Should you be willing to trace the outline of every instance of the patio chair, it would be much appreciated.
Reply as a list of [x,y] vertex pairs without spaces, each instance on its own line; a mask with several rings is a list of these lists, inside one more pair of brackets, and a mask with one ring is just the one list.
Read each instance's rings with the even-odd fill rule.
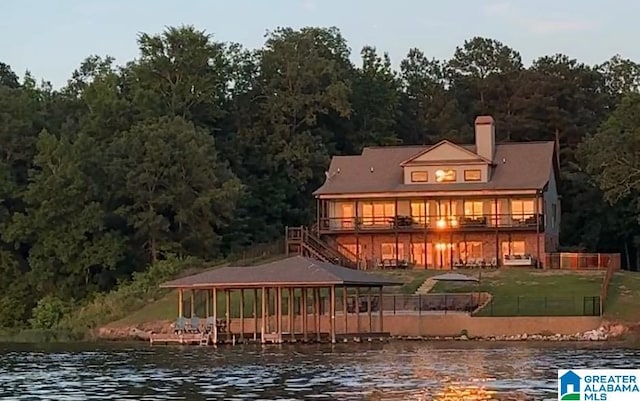
[[193,316],[190,320],[189,331],[193,333],[196,333],[200,331],[199,324],[200,326],[200,320],[197,316]]
[[207,333],[211,333],[215,327],[216,323],[216,321],[215,317],[208,317],[206,318],[205,327],[205,332]]
[[186,330],[186,319],[183,317],[178,317],[174,325],[174,334],[181,334],[185,332]]

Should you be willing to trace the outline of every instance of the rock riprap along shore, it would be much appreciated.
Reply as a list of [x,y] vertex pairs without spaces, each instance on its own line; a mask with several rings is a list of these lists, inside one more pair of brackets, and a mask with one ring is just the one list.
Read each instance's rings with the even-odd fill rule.
[[457,336],[393,336],[394,339],[404,340],[447,341],[458,340],[465,341],[469,340],[492,341],[604,341],[622,336],[627,333],[628,328],[622,325],[612,325],[608,326],[602,326],[597,329],[591,330],[585,332],[572,334],[528,334],[526,333],[514,335],[492,336],[476,336],[464,334]]

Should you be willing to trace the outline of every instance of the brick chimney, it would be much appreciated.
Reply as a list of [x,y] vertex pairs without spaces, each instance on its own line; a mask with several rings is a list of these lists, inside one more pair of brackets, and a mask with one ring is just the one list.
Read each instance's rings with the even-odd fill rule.
[[492,116],[488,115],[483,116],[478,116],[475,120],[475,133],[476,153],[480,156],[493,162],[493,158],[495,149],[495,122]]

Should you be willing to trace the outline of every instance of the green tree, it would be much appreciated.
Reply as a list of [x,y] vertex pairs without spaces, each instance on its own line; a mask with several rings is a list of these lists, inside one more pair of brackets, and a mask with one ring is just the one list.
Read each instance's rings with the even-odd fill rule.
[[45,131],[40,134],[37,146],[38,152],[35,158],[35,168],[31,172],[30,182],[23,196],[26,207],[25,211],[14,214],[12,223],[6,228],[5,237],[12,242],[24,244],[29,247],[28,258],[31,276],[40,294],[55,294],[61,298],[76,299],[84,297],[96,287],[95,278],[115,268],[123,255],[123,242],[120,236],[105,225],[105,212],[102,204],[100,183],[91,174],[97,167],[94,163],[94,152],[99,151],[89,137],[81,135],[73,142],[67,137],[57,138]]
[[226,225],[233,215],[235,203],[241,190],[241,184],[229,170],[226,164],[220,161],[212,137],[180,117],[162,117],[137,124],[122,134],[114,144],[110,154],[112,161],[110,170],[116,182],[121,206],[118,211],[128,222],[134,231],[136,238],[143,242],[152,264],[161,259],[165,251],[191,254],[196,256],[211,257],[217,253],[219,242],[218,231]]
[[445,67],[441,61],[427,58],[421,50],[415,48],[410,50],[407,56],[400,64],[400,76],[402,84],[400,115],[398,119],[400,134],[405,143],[418,144],[430,144],[445,138],[462,142],[472,140],[472,130],[460,110],[457,101],[447,89],[447,80]]
[[125,71],[126,93],[137,107],[137,112],[144,118],[167,116],[178,116],[201,124],[214,123],[225,113],[222,106],[228,93],[230,82],[228,78],[230,68],[227,45],[213,40],[212,36],[191,26],[168,27],[161,35],[140,34],[138,41],[140,56],[138,61],[129,64]]
[[399,105],[399,82],[391,66],[391,62],[387,53],[380,57],[374,47],[366,46],[361,50],[362,64],[360,69],[356,70],[352,85],[352,106],[353,110],[352,119],[354,123],[354,135],[348,139],[354,147],[353,151],[359,152],[364,146],[375,145],[391,145],[401,143],[395,131],[395,127]]
[[618,106],[596,134],[588,136],[580,148],[581,155],[587,172],[594,176],[607,201],[613,205],[630,196],[636,196],[640,188],[640,94],[630,93],[624,97]]
[[251,221],[252,240],[269,240],[282,235],[285,225],[297,225],[309,223],[313,215],[311,205],[311,191],[320,184],[329,160],[328,145],[336,140],[335,134],[328,129],[327,121],[337,118],[345,118],[351,115],[348,50],[344,40],[337,29],[304,28],[298,31],[290,29],[279,29],[269,34],[265,46],[259,53],[259,73],[255,78],[248,94],[250,101],[245,103],[241,113],[253,117],[241,119],[243,124],[237,128],[237,147],[241,150],[242,164],[237,170],[250,193],[243,199],[242,208],[246,213],[238,216],[241,225]]

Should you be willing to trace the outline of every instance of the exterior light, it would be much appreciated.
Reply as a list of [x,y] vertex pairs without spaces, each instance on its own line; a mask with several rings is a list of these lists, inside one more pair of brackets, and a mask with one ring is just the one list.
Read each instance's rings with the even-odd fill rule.
[[436,227],[441,229],[446,227],[446,221],[443,219],[439,219],[436,224],[438,226]]
[[441,182],[444,178],[445,176],[445,172],[442,170],[438,170],[435,172],[436,180],[437,182]]
[[457,227],[458,225],[458,221],[454,218],[452,218],[450,223],[452,227]]

